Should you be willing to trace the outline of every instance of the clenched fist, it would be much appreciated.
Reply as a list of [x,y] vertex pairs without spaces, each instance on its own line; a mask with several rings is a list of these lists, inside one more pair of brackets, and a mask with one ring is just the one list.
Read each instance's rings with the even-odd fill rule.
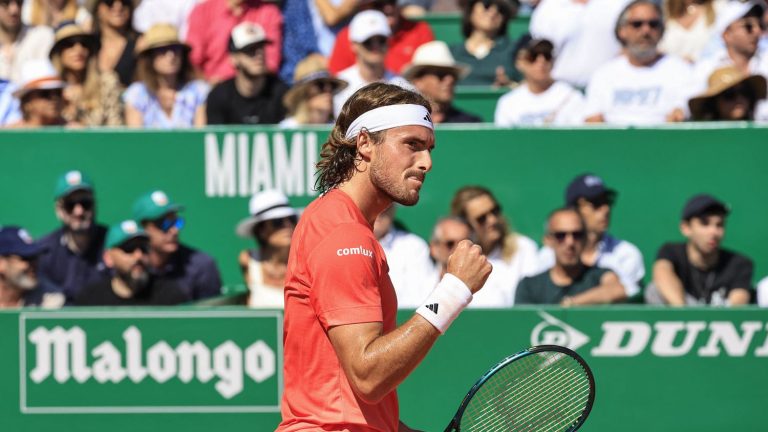
[[464,282],[473,294],[480,290],[484,285],[492,270],[492,266],[482,252],[481,247],[468,240],[462,240],[457,246],[454,252],[449,256],[447,264],[447,272],[457,277]]

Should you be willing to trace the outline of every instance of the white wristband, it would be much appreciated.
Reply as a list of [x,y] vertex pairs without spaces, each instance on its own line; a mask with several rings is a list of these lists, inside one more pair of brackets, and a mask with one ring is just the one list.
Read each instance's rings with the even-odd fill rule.
[[473,297],[471,292],[464,282],[450,273],[446,273],[438,285],[427,298],[424,304],[417,309],[416,313],[420,315],[428,321],[443,334],[461,312],[471,301]]

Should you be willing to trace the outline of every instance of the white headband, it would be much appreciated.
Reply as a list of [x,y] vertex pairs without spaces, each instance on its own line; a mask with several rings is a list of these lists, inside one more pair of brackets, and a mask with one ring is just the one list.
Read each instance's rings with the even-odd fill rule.
[[397,104],[395,105],[385,106],[373,109],[361,115],[352,122],[347,131],[345,137],[349,139],[355,138],[361,131],[364,128],[370,132],[376,132],[396,127],[413,125],[422,126],[434,130],[432,119],[428,111],[424,106],[415,104]]

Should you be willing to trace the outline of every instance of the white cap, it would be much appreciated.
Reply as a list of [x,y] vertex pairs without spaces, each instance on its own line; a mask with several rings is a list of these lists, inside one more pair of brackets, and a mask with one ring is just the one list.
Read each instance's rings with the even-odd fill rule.
[[350,24],[349,29],[349,40],[357,43],[361,43],[374,36],[383,36],[387,37],[391,36],[391,30],[386,17],[381,11],[375,10],[366,10],[355,15]]
[[253,238],[253,227],[263,221],[293,216],[297,216],[298,212],[294,208],[290,206],[288,199],[283,193],[277,190],[266,190],[255,194],[250,198],[249,207],[249,211],[251,216],[243,220],[237,225],[236,232],[240,237],[249,238]]
[[760,2],[752,1],[741,2],[739,1],[729,1],[718,11],[714,27],[714,31],[716,35],[720,36],[731,24],[745,16],[752,8],[756,7],[765,8],[765,4],[761,1]]
[[230,37],[230,42],[229,47],[230,51],[238,51],[250,45],[258,43],[271,43],[271,40],[267,36],[263,27],[258,24],[251,22],[243,22],[233,28]]
[[18,89],[13,94],[15,97],[20,98],[29,91],[41,89],[63,89],[66,85],[61,79],[51,62],[47,59],[34,59],[26,61],[22,66],[21,71],[22,79]]

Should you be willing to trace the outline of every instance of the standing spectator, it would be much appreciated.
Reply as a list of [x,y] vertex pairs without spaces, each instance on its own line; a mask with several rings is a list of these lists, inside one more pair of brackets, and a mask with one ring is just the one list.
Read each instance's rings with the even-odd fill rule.
[[99,72],[97,55],[98,49],[98,40],[75,24],[66,24],[56,31],[54,44],[50,52],[51,61],[67,85],[63,91],[64,103],[63,116],[68,122],[85,126],[117,126],[123,124],[123,112],[120,97],[122,91],[118,77],[113,71]]
[[458,61],[467,64],[472,68],[470,73],[460,82],[461,85],[506,86],[521,80],[522,76],[514,66],[516,47],[507,34],[507,27],[509,20],[515,18],[519,4],[517,0],[470,0],[465,3],[462,18],[462,34],[466,40],[451,47],[452,54]]
[[391,32],[386,16],[381,12],[374,10],[367,10],[357,14],[353,19],[350,25],[349,38],[352,43],[356,60],[355,64],[337,73],[337,77],[347,82],[349,86],[334,96],[334,112],[337,117],[345,101],[359,89],[368,84],[375,82],[385,82],[408,87],[407,81],[386,68],[385,59],[389,39]]
[[81,5],[78,0],[26,0],[22,8],[22,20],[25,24],[33,26],[44,26],[55,29],[67,22],[73,22],[90,31],[92,24],[92,19],[91,15],[85,7]]
[[691,67],[681,59],[662,54],[656,49],[663,32],[661,9],[652,0],[634,0],[622,12],[616,25],[616,36],[624,48],[623,54],[599,67],[594,73],[586,90],[587,97],[586,122],[636,125],[683,121],[686,117],[685,110],[690,93],[690,81]]
[[545,242],[554,252],[555,261],[552,268],[534,276],[523,279],[516,291],[515,305],[536,304],[558,304],[565,307],[580,305],[615,303],[626,298],[625,291],[615,273],[607,269],[585,264],[581,259],[586,239],[585,225],[579,213],[573,208],[555,210],[548,218],[547,231]]
[[219,271],[214,260],[206,254],[180,243],[179,238],[180,230],[185,226],[185,220],[177,214],[183,210],[183,206],[173,203],[163,191],[155,190],[138,197],[133,206],[134,220],[141,224],[150,240],[149,259],[149,268],[153,275],[171,280],[192,300],[198,300],[219,295],[221,290],[221,280]]
[[554,61],[553,44],[546,40],[532,39],[518,51],[516,65],[517,69],[523,72],[524,80],[519,86],[502,96],[497,103],[494,122],[496,126],[541,125],[574,125],[583,123],[585,101],[581,93],[563,81],[555,81],[552,75]]
[[451,214],[462,218],[468,221],[478,244],[493,266],[493,270],[483,290],[475,295],[472,305],[476,307],[511,307],[514,303],[515,291],[520,280],[524,277],[534,274],[537,269],[537,244],[529,238],[513,231],[503,215],[501,207],[490,190],[479,186],[467,186],[460,189],[455,193],[451,203]]
[[[314,0],[285,0],[281,2],[284,22],[284,27],[291,30],[283,33],[282,56],[279,77],[288,84],[293,84],[293,75],[298,64],[301,60],[314,53],[322,52],[319,47],[323,40],[332,39],[328,42],[332,44],[335,39],[335,32],[318,33],[313,26],[315,22],[310,7],[314,4]],[[357,0],[344,0],[348,2]],[[326,58],[328,54],[323,54]]]
[[63,97],[63,89],[66,85],[59,77],[52,64],[47,60],[29,60],[22,70],[24,78],[19,87],[12,94],[19,100],[22,119],[6,126],[12,128],[35,128],[45,126],[62,126],[67,124],[62,114],[64,106]]
[[[362,1],[358,9],[359,13],[366,10],[379,10],[386,16],[389,24],[391,36],[388,40],[385,61],[385,67],[395,73],[399,73],[409,64],[416,49],[423,44],[435,39],[433,32],[427,23],[423,21],[412,21],[402,16],[395,0],[374,0],[370,1]],[[352,47],[354,42],[350,37],[351,25],[341,30],[337,35],[333,50],[329,59],[329,70],[335,75],[356,63],[356,54]]]
[[318,52],[324,56],[329,57],[332,53],[337,36],[339,32],[363,6],[362,3],[370,2],[372,0],[318,0],[316,1],[307,1],[312,22],[312,28],[316,36]]
[[[639,249],[632,243],[617,238],[608,233],[612,210],[617,194],[615,190],[607,188],[601,178],[592,174],[585,174],[575,177],[568,186],[565,193],[565,206],[575,209],[585,224],[586,236],[580,255],[581,261],[584,265],[609,269],[617,275],[625,291],[626,297],[631,297],[640,293],[642,280],[645,274],[643,257]],[[550,247],[545,245],[539,253],[539,270],[551,269],[555,262],[555,251]]]
[[725,219],[731,211],[726,204],[710,195],[702,194],[690,198],[683,209],[679,231],[688,239],[685,243],[666,243],[660,249],[653,267],[653,282],[646,288],[645,297],[647,303],[677,306],[705,304],[724,306],[747,304],[751,301],[752,289],[753,264],[750,258],[720,247],[725,234]]
[[84,287],[77,296],[76,302],[77,306],[147,306],[174,305],[187,302],[191,299],[171,281],[150,275],[148,268],[149,241],[146,233],[132,220],[127,220],[110,227],[107,235],[103,256],[104,262],[111,270],[111,275],[105,277]]
[[6,80],[0,80],[0,128],[21,121],[22,117],[19,100],[13,95],[17,88],[16,85]]
[[709,81],[709,87],[706,92],[689,100],[689,105],[692,119],[703,121],[755,121],[755,112],[759,101],[766,98],[766,78],[761,75],[754,75],[744,76],[740,70],[733,66],[727,66],[713,71]]
[[434,123],[474,123],[483,122],[480,117],[460,110],[453,105],[456,83],[470,72],[471,68],[466,65],[457,63],[453,57],[447,45],[441,41],[432,41],[421,45],[415,52],[412,63],[404,71],[404,77],[410,81],[430,102],[432,106],[432,118]]
[[127,88],[124,94],[126,125],[134,127],[149,127],[164,128],[202,126],[206,125],[206,116],[205,103],[209,88],[205,82],[194,79],[188,55],[190,47],[179,40],[175,27],[159,23],[143,35],[142,43],[137,46],[138,63],[137,67],[139,80]]
[[665,33],[659,45],[660,52],[680,57],[690,62],[695,62],[706,47],[714,33],[715,19],[717,15],[725,6],[728,0],[665,0],[663,4],[665,21]]
[[[99,71],[103,72],[114,71],[118,76],[122,87],[128,87],[133,81],[136,67],[135,46],[138,35],[131,26],[131,19],[133,8],[133,0],[97,0],[93,8],[95,16],[94,20],[93,33],[99,41],[98,62]],[[144,5],[148,1],[143,1],[140,5]],[[177,2],[167,2],[172,5]]]
[[190,60],[195,67],[211,85],[235,76],[235,70],[228,58],[228,42],[231,32],[236,25],[243,22],[250,22],[258,24],[264,29],[267,37],[272,43],[266,47],[266,62],[268,71],[278,73],[281,60],[283,18],[279,9],[274,3],[266,3],[260,0],[207,0],[196,5],[189,16],[188,23],[187,41],[192,49]]
[[31,27],[22,23],[21,12],[24,0],[1,0],[0,5],[0,54],[0,78],[19,84],[25,76],[21,70],[24,64],[33,59],[46,59],[53,43],[53,32],[50,28],[42,26]]
[[0,308],[15,308],[25,306],[40,306],[46,308],[58,308],[64,305],[65,297],[60,288],[38,275],[37,262],[40,255],[45,252],[45,246],[35,243],[24,229],[14,226],[0,227]]
[[266,308],[284,308],[284,282],[292,235],[298,220],[298,212],[289,205],[288,199],[282,192],[275,190],[266,190],[253,195],[249,203],[250,216],[239,223],[236,228],[237,236],[248,239],[255,239],[258,249],[241,250],[238,260],[249,294],[247,303],[249,307]]
[[66,295],[67,303],[72,303],[81,289],[86,285],[105,276],[105,269],[102,259],[103,247],[107,228],[96,222],[96,205],[93,182],[82,171],[70,170],[57,179],[54,191],[55,213],[62,226],[43,237],[40,242],[48,251],[40,257],[39,266],[40,274],[61,288]]
[[322,55],[315,53],[302,60],[296,67],[293,86],[286,92],[283,101],[289,116],[279,123],[281,127],[289,128],[311,124],[328,124],[334,122],[333,96],[349,86],[345,81],[331,76],[327,69],[326,60]]
[[613,36],[615,24],[622,10],[632,0],[541,0],[531,15],[530,32],[534,38],[550,40],[554,45],[558,61],[553,70],[554,80],[564,81],[580,89],[586,87],[594,71],[600,66],[620,54],[621,46]]
[[[204,0],[139,0],[132,18],[133,28],[139,33],[146,33],[153,26],[157,24],[164,23],[172,24],[178,29],[182,39],[186,38],[188,27],[188,22],[189,16],[193,8]],[[135,0],[125,0],[130,2]]]
[[209,94],[206,106],[208,124],[277,124],[286,117],[282,99],[289,88],[274,74],[268,71],[265,60],[266,48],[272,43],[260,25],[245,21],[233,28],[229,44],[230,60],[235,67],[236,73],[235,77],[217,84]]

